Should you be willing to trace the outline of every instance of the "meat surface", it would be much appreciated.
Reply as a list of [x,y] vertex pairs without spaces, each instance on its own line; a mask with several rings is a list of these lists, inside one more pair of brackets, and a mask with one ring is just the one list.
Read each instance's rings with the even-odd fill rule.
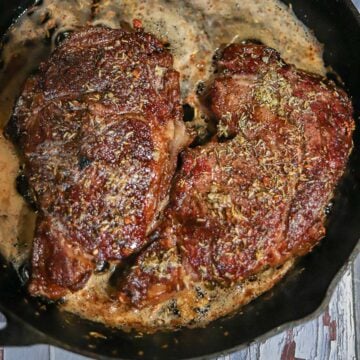
[[269,269],[280,266],[290,259],[303,255],[310,251],[324,235],[325,209],[332,197],[336,185],[344,171],[352,145],[352,133],[354,126],[351,103],[345,92],[333,83],[284,63],[276,51],[261,45],[247,44],[233,44],[226,48],[217,62],[218,74],[209,91],[211,109],[217,120],[217,134],[208,144],[184,151],[182,155],[182,166],[175,179],[163,222],[154,235],[157,239],[139,255],[135,263],[118,282],[119,300],[132,306],[144,307],[172,297],[176,300],[177,292],[201,282],[211,286],[229,287]]
[[39,212],[32,254],[32,271],[29,289],[31,294],[55,299],[83,287],[96,266],[105,261],[121,261],[144,246],[148,240],[147,236],[155,227],[160,213],[167,202],[171,178],[175,170],[178,153],[188,141],[182,121],[182,109],[180,104],[179,75],[173,68],[172,56],[155,37],[141,31],[132,32],[99,28],[87,28],[73,34],[58,47],[47,61],[41,64],[39,71],[26,82],[23,92],[16,105],[14,114],[7,127],[7,134],[18,143],[24,157],[25,171]]

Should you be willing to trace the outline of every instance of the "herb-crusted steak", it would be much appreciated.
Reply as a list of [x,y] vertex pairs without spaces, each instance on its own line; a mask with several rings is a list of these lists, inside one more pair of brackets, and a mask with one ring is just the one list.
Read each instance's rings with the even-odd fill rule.
[[150,305],[169,297],[176,299],[178,290],[191,288],[194,283],[202,282],[229,286],[243,281],[270,268],[274,268],[293,258],[308,253],[324,235],[325,208],[332,197],[334,189],[344,170],[352,145],[351,135],[354,126],[351,102],[343,90],[317,76],[304,72],[284,63],[276,51],[261,45],[245,44],[233,44],[226,48],[217,63],[219,73],[210,90],[211,109],[218,120],[217,134],[209,144],[184,151],[182,158],[182,168],[176,176],[172,190],[170,203],[165,212],[165,220],[157,231],[158,239],[141,254],[135,264],[119,283],[119,299],[139,307]]
[[7,128],[8,133],[19,143],[25,160],[25,174],[34,193],[39,212],[33,250],[30,292],[35,295],[57,298],[82,287],[98,263],[108,260],[122,260],[140,249],[147,241],[147,235],[155,226],[160,212],[167,201],[169,185],[174,172],[178,153],[187,141],[183,124],[179,93],[179,74],[172,69],[173,60],[170,54],[156,38],[143,32],[131,32],[101,28],[88,28],[75,33],[53,52],[49,60],[42,64],[37,74],[28,79],[22,94],[17,103],[14,114]]

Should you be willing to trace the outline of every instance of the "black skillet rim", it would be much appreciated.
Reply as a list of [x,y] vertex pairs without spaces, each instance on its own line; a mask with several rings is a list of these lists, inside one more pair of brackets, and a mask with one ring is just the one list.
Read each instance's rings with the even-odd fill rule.
[[[38,344],[42,343],[57,346],[73,352],[91,357],[95,356],[102,359],[114,359],[114,357],[104,356],[100,356],[90,350],[86,350],[75,347],[49,336],[23,320],[14,313],[0,303],[0,309],[4,314],[8,321],[7,326],[4,330],[0,330],[0,338],[2,333],[10,332],[21,330],[27,334],[28,341],[25,343],[34,344]],[[252,339],[251,342],[260,342],[279,333],[313,319],[321,314],[328,305],[335,288],[345,272],[354,261],[360,252],[360,243],[359,238],[356,244],[347,260],[334,276],[328,287],[325,295],[320,305],[314,311],[299,319],[286,322],[271,330],[259,336]],[[250,342],[247,342],[222,351],[213,353],[202,356],[191,358],[192,359],[209,359],[217,356],[229,354],[236,352],[248,346]],[[343,5],[347,7],[351,12],[353,17],[356,21],[360,29],[360,14],[354,5],[351,0],[342,0]],[[25,10],[18,8],[13,11],[19,15],[19,10]]]

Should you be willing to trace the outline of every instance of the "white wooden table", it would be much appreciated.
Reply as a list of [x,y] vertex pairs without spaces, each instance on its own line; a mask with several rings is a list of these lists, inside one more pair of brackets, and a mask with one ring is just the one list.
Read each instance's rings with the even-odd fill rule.
[[[294,328],[285,331],[262,342],[251,343],[249,347],[231,355],[219,358],[219,360],[300,360],[360,360],[360,254],[353,265],[349,266],[335,290],[329,305],[325,312],[319,316]],[[83,360],[87,358],[47,345],[37,345],[37,346],[0,349],[0,360]],[[358,9],[360,9],[360,0],[353,0]]]

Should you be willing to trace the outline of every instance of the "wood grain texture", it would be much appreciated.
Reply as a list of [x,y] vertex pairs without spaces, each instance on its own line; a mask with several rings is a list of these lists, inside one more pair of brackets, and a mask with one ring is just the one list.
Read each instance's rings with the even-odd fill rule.
[[72,353],[58,348],[52,347],[50,347],[50,359],[48,360],[84,360],[88,359],[88,358],[78,355],[76,355]]
[[5,348],[4,355],[4,360],[22,360],[20,359],[29,360],[49,360],[50,347],[47,345],[39,345],[35,346],[27,347]]
[[[354,311],[355,319],[354,317],[355,325],[355,347],[356,359],[360,359],[360,254],[356,259],[353,266],[353,295]],[[359,8],[360,6],[360,0],[359,1]]]

